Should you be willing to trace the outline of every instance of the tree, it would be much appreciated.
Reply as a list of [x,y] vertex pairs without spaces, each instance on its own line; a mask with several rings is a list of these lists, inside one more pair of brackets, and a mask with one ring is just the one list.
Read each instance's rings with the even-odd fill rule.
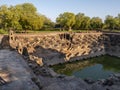
[[109,29],[113,30],[115,28],[116,22],[114,17],[109,15],[107,15],[105,21],[106,27]]
[[84,13],[78,13],[75,18],[75,22],[74,29],[78,29],[76,30],[81,29],[89,29],[90,25],[90,17],[84,15]]
[[37,9],[35,8],[33,4],[29,3],[25,3],[23,4],[18,5],[14,6],[19,10],[19,15],[20,17],[19,22],[23,29],[28,30],[26,29],[33,30],[38,30],[42,28],[44,23],[44,20],[43,15],[42,15],[38,13],[37,14]]
[[102,19],[98,17],[93,17],[90,21],[90,25],[91,29],[102,29],[102,24],[103,26]]
[[32,30],[40,30],[43,26],[44,24],[48,26],[52,26],[53,24],[47,17],[38,13],[37,12],[36,6],[35,8],[34,5],[30,3],[25,3],[23,4],[19,4],[15,6],[13,6],[7,7],[6,5],[0,6],[0,28],[6,29],[7,28],[11,27],[18,30],[23,29],[26,31],[27,29]]
[[11,14],[10,15],[12,16],[10,17],[9,18],[9,22],[7,23],[9,23],[8,27],[11,27],[15,29],[22,29],[22,27],[19,22],[20,18],[20,12],[18,8],[17,7],[11,6],[9,9],[8,7],[9,11]]
[[80,29],[85,17],[84,13],[78,13],[75,17],[75,23],[74,28],[78,30],[79,29]]
[[120,15],[119,13],[117,17],[115,17],[116,26],[116,29],[120,30]]
[[44,30],[48,29],[49,29],[49,30],[54,28],[55,24],[54,22],[53,22],[48,18],[44,15],[42,15],[43,20],[44,20],[42,29],[46,29]]
[[0,26],[2,29],[6,29],[8,22],[7,24],[8,20],[8,16],[9,14],[8,7],[6,5],[2,5],[0,8]]
[[65,27],[69,29],[70,32],[72,27],[75,23],[75,17],[74,13],[68,12],[64,12],[64,13],[59,15],[56,20],[58,24],[61,24],[59,25],[63,28],[65,28]]
[[36,19],[34,17],[36,14],[37,9],[32,5],[34,4],[29,3],[25,3],[21,5],[19,5],[20,9],[19,7],[21,13],[20,14],[20,20],[19,21],[23,29],[27,30],[28,29],[32,29],[32,25],[33,23],[31,23],[31,19],[32,21],[32,22]]
[[85,29],[88,30],[90,26],[90,17],[86,16],[85,15],[81,25],[81,29]]

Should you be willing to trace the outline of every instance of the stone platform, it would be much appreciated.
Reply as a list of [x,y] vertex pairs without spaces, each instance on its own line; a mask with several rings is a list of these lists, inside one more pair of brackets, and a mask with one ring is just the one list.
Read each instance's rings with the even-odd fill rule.
[[5,50],[0,50],[0,90],[39,90],[35,83],[31,80],[32,76],[34,76],[30,69],[27,65],[23,58],[22,58],[20,54],[19,54],[15,51],[10,51],[12,50],[3,49]]

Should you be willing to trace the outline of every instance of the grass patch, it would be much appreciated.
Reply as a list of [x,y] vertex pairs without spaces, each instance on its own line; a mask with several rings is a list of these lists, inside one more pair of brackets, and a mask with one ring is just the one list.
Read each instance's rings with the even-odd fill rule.
[[[15,32],[18,33],[36,33],[34,34],[41,33],[56,33],[61,32],[66,33],[70,32],[67,30],[61,31],[57,29],[58,30],[54,29],[52,30],[28,30],[25,32],[24,30],[18,31]],[[72,30],[72,32],[87,32],[91,30],[89,30]]]

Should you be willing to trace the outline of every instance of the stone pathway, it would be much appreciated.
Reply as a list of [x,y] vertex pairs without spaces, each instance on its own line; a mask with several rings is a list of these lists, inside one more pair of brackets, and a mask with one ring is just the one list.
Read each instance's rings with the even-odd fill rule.
[[39,90],[38,88],[31,79],[33,75],[33,74],[22,57],[15,51],[5,50],[0,50],[0,90]]

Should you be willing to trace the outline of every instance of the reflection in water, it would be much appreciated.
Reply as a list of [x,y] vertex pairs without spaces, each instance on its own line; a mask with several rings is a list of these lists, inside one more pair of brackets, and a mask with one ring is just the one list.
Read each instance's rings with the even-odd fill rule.
[[91,78],[95,80],[100,79],[107,78],[110,74],[114,73],[110,71],[106,71],[104,70],[102,65],[100,64],[96,64],[96,65],[84,68],[84,69],[77,71],[73,72],[72,74],[77,77],[79,77],[85,79],[87,76],[87,78]]
[[68,63],[59,65],[52,66],[57,73],[68,75],[73,75],[77,77],[84,78],[82,79],[87,78],[91,78],[95,80],[99,79],[103,79],[107,78],[110,74],[118,72],[120,72],[120,58],[113,57],[105,55],[106,56],[103,56],[99,57],[86,60],[73,62],[72,63]]

